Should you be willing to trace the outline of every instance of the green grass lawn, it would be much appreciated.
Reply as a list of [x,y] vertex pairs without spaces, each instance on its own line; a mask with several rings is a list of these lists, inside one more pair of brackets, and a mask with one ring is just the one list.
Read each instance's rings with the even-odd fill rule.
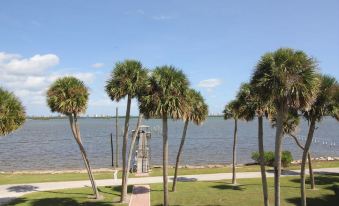
[[[217,206],[221,205],[234,206],[244,206],[249,205],[251,206],[262,205],[261,178],[255,179],[239,179],[237,186],[230,185],[228,180],[222,181],[200,182],[178,182],[177,188],[177,192],[170,192],[170,205],[184,206],[189,205],[212,205]],[[62,190],[47,192],[38,192],[27,195],[7,205],[8,206],[78,206],[82,205],[89,206],[97,206],[122,205],[117,203],[112,203],[112,201],[117,201],[119,198],[118,192],[120,187],[101,187],[100,190],[105,199],[101,201],[95,201],[88,198],[91,193],[90,188]],[[331,188],[334,183],[339,183],[339,174],[333,175],[317,175],[316,180],[317,186],[316,190],[307,189],[308,203],[309,206],[338,206],[339,199],[336,199],[335,195]],[[299,204],[300,199],[299,178],[295,177],[283,177],[281,180],[281,188],[282,206],[294,206]],[[162,184],[151,184],[151,205],[161,205],[162,201]],[[270,203],[273,204],[273,178],[268,178]]]
[[[35,183],[40,182],[49,182],[66,181],[87,180],[88,178],[87,173],[69,173],[47,174],[22,174],[4,173],[0,173],[0,185],[7,184]],[[205,174],[220,173],[224,173],[231,172],[231,167],[222,167],[218,168],[210,168],[192,169],[184,168],[178,170],[180,175]],[[320,168],[339,167],[339,161],[313,161],[313,168]],[[237,169],[238,172],[245,172],[260,171],[259,165],[251,165],[249,166],[239,166]],[[112,172],[95,172],[94,175],[96,179],[108,179],[113,178]],[[153,168],[152,173],[151,171],[150,176],[162,176],[162,168]],[[288,168],[290,170],[294,169],[298,169],[301,167],[298,165],[294,165]],[[169,175],[173,175],[174,168],[169,168]],[[134,177],[134,175],[130,173],[130,177]],[[266,169],[272,169],[271,167]],[[118,176],[120,177],[120,173]]]

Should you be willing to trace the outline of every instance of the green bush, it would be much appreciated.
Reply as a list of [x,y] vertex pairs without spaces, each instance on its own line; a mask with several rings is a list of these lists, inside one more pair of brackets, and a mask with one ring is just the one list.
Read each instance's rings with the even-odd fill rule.
[[293,157],[290,151],[283,151],[282,154],[281,162],[283,167],[287,167],[290,166],[291,162],[293,161]]
[[[283,168],[284,167],[288,167],[291,163],[293,160],[293,158],[291,152],[287,151],[283,151],[282,154],[282,160],[281,160]],[[272,167],[274,166],[274,162],[275,158],[274,152],[270,151],[264,153],[264,163],[266,166],[270,166]],[[251,157],[255,162],[259,163],[259,152],[253,152]]]

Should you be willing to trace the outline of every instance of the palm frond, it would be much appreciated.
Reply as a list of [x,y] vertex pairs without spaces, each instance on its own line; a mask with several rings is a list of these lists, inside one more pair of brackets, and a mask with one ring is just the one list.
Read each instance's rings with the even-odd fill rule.
[[12,93],[0,88],[0,136],[3,136],[8,134],[12,132],[22,126],[25,121],[26,118],[25,109],[19,99]]
[[86,111],[87,107],[89,94],[88,90],[83,81],[71,76],[63,77],[56,80],[49,88],[47,92],[47,102],[52,112],[58,112],[65,115],[76,114],[84,113]]

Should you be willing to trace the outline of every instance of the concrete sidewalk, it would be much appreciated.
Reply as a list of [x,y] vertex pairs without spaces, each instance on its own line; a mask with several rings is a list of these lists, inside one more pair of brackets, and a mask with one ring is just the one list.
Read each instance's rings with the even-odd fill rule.
[[[90,180],[84,181],[78,181],[56,182],[37,183],[25,184],[16,184],[0,185],[0,205],[20,196],[34,192],[39,191],[45,191],[63,189],[77,188],[86,187],[90,187]],[[218,173],[216,174],[210,174],[188,175],[179,176],[177,181],[212,181],[230,179],[232,178],[232,173]],[[128,185],[133,185],[138,184],[138,185],[158,183],[162,183],[162,176],[158,176],[154,177],[129,178]],[[106,179],[102,180],[96,180],[97,186],[108,186],[121,185],[121,179],[114,180],[112,179]],[[237,179],[252,178],[257,178],[261,177],[261,172],[238,172],[237,175]],[[314,173],[339,173],[339,168],[323,168],[321,169],[314,169]],[[282,176],[292,176],[299,175],[299,170],[292,170],[283,172]],[[273,177],[273,172],[267,172],[267,177]],[[169,182],[171,182],[173,178],[171,175],[169,178]]]

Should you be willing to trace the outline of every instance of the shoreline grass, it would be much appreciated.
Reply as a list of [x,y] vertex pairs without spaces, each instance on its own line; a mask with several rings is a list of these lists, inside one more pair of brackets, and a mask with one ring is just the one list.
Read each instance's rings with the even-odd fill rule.
[[[85,173],[74,172],[72,173],[48,173],[40,174],[36,173],[32,174],[1,173],[0,174],[0,185],[9,184],[23,184],[30,183],[49,182],[72,181],[84,180],[88,180],[88,175]],[[208,168],[183,168],[179,169],[179,175],[209,174],[218,173],[228,173],[232,172],[229,166],[224,167]],[[339,167],[339,161],[313,161],[313,168],[328,168]],[[260,167],[257,165],[239,165],[237,168],[237,172],[251,172],[260,171]],[[95,179],[99,180],[102,179],[109,179],[113,178],[113,172],[94,172]],[[153,168],[149,176],[162,176],[162,168]],[[285,169],[291,170],[295,170],[300,169],[300,165],[292,165]],[[174,168],[169,168],[169,175],[172,176],[174,172]],[[129,177],[135,177],[135,174],[130,174]],[[118,178],[121,178],[121,173],[119,171]],[[267,167],[268,170],[273,168]]]

